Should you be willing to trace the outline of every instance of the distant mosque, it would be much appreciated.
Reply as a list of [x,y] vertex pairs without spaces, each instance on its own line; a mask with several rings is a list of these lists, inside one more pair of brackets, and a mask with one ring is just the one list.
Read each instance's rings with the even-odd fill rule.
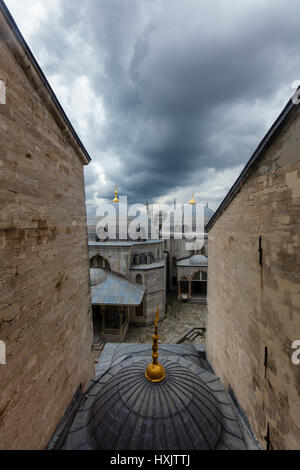
[[[167,256],[167,288],[170,290],[177,290],[177,300],[206,302],[207,287],[208,247],[208,236],[205,227],[214,213],[206,204],[205,206],[196,202],[193,194],[191,199],[188,205],[178,205],[174,202],[174,206],[170,211],[169,216],[171,220],[170,231],[162,231],[162,237],[165,238],[165,252]],[[191,207],[191,226],[186,226],[184,219],[184,215],[189,204]],[[177,237],[178,233],[182,233],[183,237]]]
[[[156,233],[156,239],[149,238],[149,233],[144,233],[142,227],[137,241],[129,238],[127,230],[127,224],[132,218],[126,216],[126,220],[119,212],[119,202],[117,187],[113,201],[115,207],[117,232],[113,240],[108,235],[100,239],[96,232],[97,225],[101,219],[100,215],[88,220],[88,239],[92,303],[94,327],[94,332],[100,334],[106,341],[119,342],[125,340],[129,325],[144,326],[153,324],[157,304],[162,313],[160,318],[164,318],[166,297],[166,261],[167,257],[164,251],[164,240]],[[127,235],[126,239],[119,237],[122,227]],[[149,230],[151,232],[151,220],[149,215]],[[108,223],[112,216],[108,216]]]
[[[179,206],[175,204],[168,214],[164,214],[163,217],[170,217],[171,223],[169,232],[163,232],[162,219],[159,224],[148,207],[144,215],[147,219],[147,234],[141,226],[138,239],[131,239],[128,234],[127,226],[134,218],[120,213],[118,191],[116,185],[113,199],[115,214],[107,216],[108,224],[115,222],[116,228],[115,237],[111,237],[104,226],[103,238],[97,231],[97,226],[102,217],[96,216],[88,220],[88,239],[92,306],[95,337],[101,337],[107,342],[121,342],[125,340],[130,325],[141,326],[147,326],[154,323],[156,305],[158,305],[161,313],[161,319],[165,317],[166,294],[167,289],[176,290],[178,300],[186,300],[197,299],[201,301],[206,301],[207,283],[207,235],[204,231],[204,225],[213,213],[209,208],[196,203],[193,195],[189,203],[192,209],[192,224],[196,222],[197,209],[202,218],[201,233],[194,233],[195,241],[187,240],[188,232],[192,232],[192,227],[184,226],[183,216],[179,216],[179,226],[175,226],[174,222],[175,212],[183,211],[186,205]],[[183,237],[178,239],[174,233],[183,230]],[[120,232],[127,235],[121,237]]]

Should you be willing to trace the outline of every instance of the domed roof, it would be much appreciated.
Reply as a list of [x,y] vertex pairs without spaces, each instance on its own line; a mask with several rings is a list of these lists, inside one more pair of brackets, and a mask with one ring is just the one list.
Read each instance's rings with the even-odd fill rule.
[[201,266],[206,267],[208,264],[208,260],[206,256],[198,254],[199,255],[193,255],[187,258],[180,260],[177,262],[177,266]]
[[90,271],[90,282],[91,286],[94,286],[99,284],[105,280],[107,275],[106,271],[100,268],[91,268]]
[[207,257],[197,254],[199,255],[195,255],[191,256],[190,260],[190,264],[194,266],[201,265],[207,265],[208,259],[207,261]]
[[150,382],[145,376],[145,370],[149,360],[145,359],[120,368],[103,386],[95,397],[91,413],[91,433],[96,442],[99,449],[113,450],[182,449],[188,450],[195,449],[215,449],[223,433],[222,420],[222,414],[217,401],[212,391],[201,378],[190,370],[166,359],[161,362],[166,372],[166,378],[158,383]]
[[66,450],[191,450],[195,449],[242,450],[247,448],[258,449],[257,444],[247,431],[234,406],[233,402],[223,387],[220,379],[203,367],[204,363],[199,363],[197,350],[191,345],[160,345],[160,362],[166,373],[165,379],[160,382],[151,382],[145,376],[151,352],[150,345],[107,343],[96,367],[96,379],[92,381],[91,385],[80,408],[77,412],[62,448]]

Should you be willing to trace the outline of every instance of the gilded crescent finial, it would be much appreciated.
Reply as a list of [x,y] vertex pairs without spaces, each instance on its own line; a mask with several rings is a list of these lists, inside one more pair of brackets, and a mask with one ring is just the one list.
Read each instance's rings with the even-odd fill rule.
[[153,341],[152,348],[152,362],[146,367],[145,375],[148,380],[152,382],[159,382],[163,380],[166,376],[165,371],[162,365],[158,363],[158,342],[159,338],[158,333],[159,309],[158,304],[157,307],[154,325],[154,333],[152,337]]
[[113,201],[114,203],[118,203],[119,201],[118,196],[117,185],[115,185],[115,197]]

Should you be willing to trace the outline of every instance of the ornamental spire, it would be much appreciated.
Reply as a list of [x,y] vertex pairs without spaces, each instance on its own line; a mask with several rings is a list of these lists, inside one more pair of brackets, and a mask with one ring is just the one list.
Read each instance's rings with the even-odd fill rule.
[[166,376],[165,371],[162,365],[158,363],[158,341],[159,339],[158,332],[159,310],[158,304],[156,314],[154,325],[155,325],[154,332],[152,337],[153,341],[152,348],[152,362],[148,364],[147,369],[146,367],[145,375],[148,380],[152,382],[159,382],[163,380]]
[[116,184],[115,186],[115,197],[113,201],[115,203],[119,203],[118,195],[117,186]]
[[194,198],[194,192],[192,195],[192,198],[189,202],[189,204],[194,205],[196,204],[196,202]]

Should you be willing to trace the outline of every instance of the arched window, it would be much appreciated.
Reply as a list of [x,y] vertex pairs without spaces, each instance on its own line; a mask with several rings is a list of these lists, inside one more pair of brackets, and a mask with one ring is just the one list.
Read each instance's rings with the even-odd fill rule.
[[148,254],[147,255],[147,264],[151,264],[154,263],[154,257],[152,253]]
[[154,263],[154,257],[152,253],[142,253],[140,254],[135,254],[133,257],[133,265],[147,264],[151,264]]
[[138,274],[135,279],[135,282],[138,284],[143,285],[143,279],[141,275],[142,274]]
[[192,280],[195,281],[200,281],[201,279],[201,272],[199,271],[197,272],[193,275],[193,276]]
[[101,268],[107,270],[111,270],[109,262],[103,257],[100,255],[95,255],[97,256],[92,257],[90,261],[90,268]]
[[207,273],[203,271],[199,271],[195,273],[194,274],[192,278],[192,296],[195,297],[201,296],[206,296],[207,290]]

